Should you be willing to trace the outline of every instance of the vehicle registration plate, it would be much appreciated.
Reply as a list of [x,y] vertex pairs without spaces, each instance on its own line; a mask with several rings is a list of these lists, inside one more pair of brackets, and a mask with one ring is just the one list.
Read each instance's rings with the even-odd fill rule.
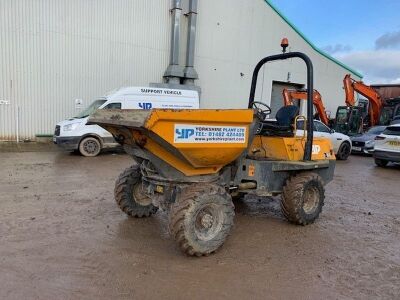
[[353,147],[352,149],[355,151],[361,151],[361,147]]
[[389,141],[389,145],[394,146],[400,146],[400,141]]

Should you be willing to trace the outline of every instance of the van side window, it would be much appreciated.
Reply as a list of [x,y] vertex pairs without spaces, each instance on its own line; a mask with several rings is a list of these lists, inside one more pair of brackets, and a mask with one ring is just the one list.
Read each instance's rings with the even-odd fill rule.
[[121,109],[121,103],[111,103],[107,105],[102,109]]

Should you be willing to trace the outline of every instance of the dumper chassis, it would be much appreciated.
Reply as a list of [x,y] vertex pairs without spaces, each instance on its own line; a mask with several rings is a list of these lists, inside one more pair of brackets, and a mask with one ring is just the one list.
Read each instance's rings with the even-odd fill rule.
[[[281,206],[283,214],[290,222],[301,225],[312,224],[318,217],[324,204],[325,185],[332,180],[335,164],[334,154],[329,140],[313,139],[312,122],[307,122],[307,135],[299,138],[289,133],[294,131],[292,117],[290,126],[272,125],[265,121],[265,115],[271,111],[267,105],[253,102],[259,69],[267,62],[292,58],[300,58],[306,62],[308,83],[307,119],[313,119],[312,94],[313,88],[312,63],[304,53],[294,52],[265,57],[254,70],[248,110],[200,110],[180,111],[174,110],[130,111],[112,110],[94,113],[89,122],[98,124],[113,133],[114,137],[134,159],[134,164],[121,173],[115,184],[115,199],[122,211],[132,217],[149,217],[159,209],[169,212],[169,228],[180,249],[188,255],[197,256],[210,255],[223,245],[233,226],[235,213],[232,199],[247,194],[253,194],[259,196],[275,196],[281,194]],[[202,124],[206,130],[209,123],[216,130],[221,127],[243,129],[236,129],[239,142],[191,143],[187,142],[181,143],[179,139],[187,138],[181,128],[186,123],[191,131],[191,124]],[[313,141],[319,152],[314,154]]]

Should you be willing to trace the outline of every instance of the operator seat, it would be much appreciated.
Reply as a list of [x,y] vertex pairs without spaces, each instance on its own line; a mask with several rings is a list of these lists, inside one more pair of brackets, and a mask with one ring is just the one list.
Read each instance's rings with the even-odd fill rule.
[[289,137],[293,137],[295,134],[293,130],[293,126],[295,119],[299,113],[299,107],[292,105],[284,106],[279,109],[276,115],[276,121],[270,122],[272,121],[262,121],[259,130],[259,134],[263,136],[274,136]]

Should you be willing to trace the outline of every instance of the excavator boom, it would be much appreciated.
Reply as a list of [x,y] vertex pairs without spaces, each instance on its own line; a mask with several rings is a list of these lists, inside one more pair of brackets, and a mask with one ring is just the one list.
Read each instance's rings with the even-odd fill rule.
[[[329,126],[329,119],[326,113],[325,107],[324,107],[321,94],[316,90],[314,90],[313,95],[313,103],[317,111],[321,121],[328,126]],[[283,92],[284,105],[286,106],[294,104],[293,100],[296,99],[303,100],[307,100],[307,91],[303,91],[284,89]]]
[[346,97],[345,101],[347,106],[355,106],[355,92],[359,93],[365,97],[369,100],[369,110],[370,126],[374,126],[378,124],[383,104],[381,97],[373,88],[365,84],[361,81],[357,81],[351,78],[351,74],[347,74],[344,78],[343,82],[345,91]]
[[350,106],[355,106],[356,103],[354,90],[353,85],[354,80],[352,79],[350,74],[348,74],[344,77],[343,81],[343,85],[345,92],[345,102],[347,106],[352,107]]

